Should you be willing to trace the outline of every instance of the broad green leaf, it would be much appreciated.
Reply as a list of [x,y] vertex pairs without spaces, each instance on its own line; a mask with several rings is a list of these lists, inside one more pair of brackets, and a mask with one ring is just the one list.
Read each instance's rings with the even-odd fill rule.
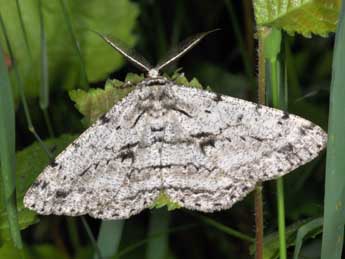
[[[135,38],[132,33],[139,11],[137,5],[128,0],[118,0],[114,1],[102,0],[97,1],[89,0],[65,0],[73,28],[80,46],[82,57],[86,67],[87,76],[90,82],[102,80],[111,72],[119,68],[123,63],[123,59],[98,36],[87,30],[92,29],[107,34],[115,36],[128,45],[133,46],[135,42]],[[19,1],[25,28],[27,32],[29,45],[32,55],[32,64],[29,56],[20,24],[15,1],[0,0],[0,9],[7,27],[16,62],[19,68],[25,87],[27,96],[38,96],[39,92],[40,54],[41,49],[40,42],[40,21],[37,0]],[[60,0],[42,1],[42,8],[47,46],[49,78],[50,86],[68,89],[74,88],[81,84],[81,72],[80,61],[78,57],[61,7]],[[0,38],[0,42],[4,43],[4,39]]]
[[324,36],[331,32],[335,31],[338,19],[341,0],[297,0],[299,1],[291,0],[254,0],[254,6],[257,25],[262,26],[267,26],[280,28],[286,31],[290,34],[298,33],[304,35],[305,37],[309,37],[313,34]]
[[[16,159],[17,163],[16,172],[17,201],[18,212],[19,216],[19,223],[21,230],[32,224],[37,222],[36,214],[24,208],[23,203],[23,198],[27,190],[39,174],[49,162],[49,160],[47,156],[39,144],[36,142],[28,147],[16,153]],[[49,147],[53,153],[57,154],[62,151],[65,147],[75,139],[75,137],[70,135],[62,135],[61,137],[54,139],[50,139],[44,142]],[[0,242],[2,237],[7,240],[8,227],[4,221],[5,215],[5,210],[4,205],[2,200],[0,200]],[[0,191],[1,194],[1,188]]]

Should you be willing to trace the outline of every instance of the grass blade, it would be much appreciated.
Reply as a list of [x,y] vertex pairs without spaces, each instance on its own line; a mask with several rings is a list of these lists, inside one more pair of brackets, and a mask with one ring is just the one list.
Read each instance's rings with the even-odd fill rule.
[[28,54],[30,58],[30,61],[32,61],[32,56],[31,49],[30,47],[28,38],[27,33],[25,26],[21,9],[19,0],[16,0],[16,5],[19,19],[20,25],[23,35],[25,43],[26,49],[27,47]]
[[[100,229],[97,242],[98,247],[101,252],[103,257],[105,258],[109,258],[115,255],[118,250],[119,245],[121,240],[122,232],[125,221],[126,220],[103,220]],[[94,254],[94,259],[98,259],[98,254]]]
[[43,10],[42,0],[38,0],[38,4],[40,24],[40,43],[41,49],[40,47],[41,55],[41,67],[40,76],[41,74],[40,83],[40,96],[39,100],[40,104],[40,108],[42,109],[49,133],[50,137],[53,138],[54,134],[53,130],[48,113],[47,109],[49,105],[49,82],[48,65],[47,44],[46,39],[44,19]]
[[156,238],[151,238],[148,244],[146,251],[146,259],[163,259],[166,257],[168,250],[169,227],[170,217],[169,211],[165,208],[159,209],[151,210],[151,213],[149,229],[149,236],[153,236],[158,233],[165,233],[160,236],[154,237]]
[[341,258],[343,246],[345,215],[345,162],[344,158],[345,148],[345,141],[344,134],[345,130],[344,109],[345,89],[344,85],[345,79],[344,66],[345,68],[345,4],[343,0],[340,18],[337,29],[333,56],[332,79],[330,94],[330,107],[328,131],[328,143],[326,165],[325,195],[324,200],[324,221],[322,245],[321,258],[326,259],[330,258],[334,259]]
[[103,259],[101,252],[94,237],[94,236],[88,223],[85,216],[82,216],[80,217],[84,228],[85,229],[90,240],[96,252],[97,257],[95,258],[99,259]]
[[[17,211],[16,200],[15,171],[15,115],[12,90],[7,69],[2,51],[0,51],[0,121],[2,125],[0,128],[0,155],[2,178],[2,189],[3,199],[5,204],[11,236],[14,244],[18,249],[22,250],[23,246],[19,228]],[[0,49],[3,49],[1,45]],[[1,15],[0,18],[2,22]]]
[[293,259],[298,259],[299,254],[302,247],[304,237],[310,233],[311,232],[315,231],[315,229],[318,229],[322,227],[323,223],[323,218],[318,218],[311,221],[300,227],[297,233],[295,244],[295,248],[294,252]]
[[236,230],[226,226],[216,221],[211,218],[204,216],[191,213],[193,215],[199,218],[205,223],[229,235],[244,241],[251,242],[255,242],[255,239],[251,237]]
[[65,0],[59,0],[63,13],[68,29],[72,39],[72,41],[75,47],[75,49],[79,58],[81,71],[81,82],[84,89],[88,89],[89,88],[88,81],[85,64],[81,52],[80,48],[79,43],[76,36],[73,28],[72,23],[70,16],[68,12],[67,6],[65,2]]

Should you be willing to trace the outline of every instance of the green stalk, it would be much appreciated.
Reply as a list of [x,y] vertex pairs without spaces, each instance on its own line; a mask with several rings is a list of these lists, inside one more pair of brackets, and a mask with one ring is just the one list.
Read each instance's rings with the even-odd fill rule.
[[32,56],[31,49],[30,47],[28,38],[26,28],[25,30],[25,26],[21,9],[19,0],[16,0],[16,5],[19,19],[20,25],[23,35],[25,43],[31,63],[32,63]]
[[[262,188],[262,183],[258,183],[255,189],[255,224],[256,240],[255,259],[263,259],[263,250],[264,246],[263,241],[264,232],[263,219],[263,209]],[[258,29],[258,104],[265,104],[266,96],[266,72],[265,59],[264,38],[266,34],[266,28],[263,27]]]
[[[285,80],[282,79],[281,72],[281,64],[278,56],[280,52],[281,46],[281,31],[272,27],[270,32],[267,36],[265,40],[265,54],[267,70],[267,80],[269,80],[270,90],[272,102],[272,106],[275,108],[283,109],[288,105],[283,102],[287,100],[285,93],[284,86]],[[286,244],[286,238],[285,217],[284,194],[284,187],[283,178],[279,178],[276,183],[277,195],[278,228],[279,236],[280,259],[287,259]]]
[[83,86],[85,90],[89,88],[88,79],[86,71],[86,67],[84,61],[79,44],[79,43],[76,36],[68,10],[65,0],[59,0],[60,4],[67,26],[69,32],[77,54],[79,58],[79,62],[80,62],[82,86]]
[[[6,210],[9,227],[12,240],[16,248],[23,251],[23,247],[18,220],[16,198],[15,161],[15,115],[12,90],[8,72],[2,50],[0,53],[0,120],[2,124],[0,128],[0,153],[2,185],[2,191],[4,203]],[[0,19],[2,22],[2,18],[0,14]],[[3,49],[0,45],[0,49]]]

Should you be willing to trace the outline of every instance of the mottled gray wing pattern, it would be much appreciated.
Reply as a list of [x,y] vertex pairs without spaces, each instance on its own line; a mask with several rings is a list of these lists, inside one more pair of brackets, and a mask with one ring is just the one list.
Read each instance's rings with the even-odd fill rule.
[[315,158],[326,145],[327,135],[321,128],[302,118],[285,112],[250,102],[226,96],[222,96],[208,92],[174,85],[167,89],[171,95],[176,97],[175,110],[179,112],[177,127],[173,130],[180,133],[169,134],[163,145],[161,157],[162,165],[162,175],[165,191],[172,200],[187,208],[210,212],[231,207],[235,203],[240,200],[253,190],[257,182],[278,178]]
[[47,167],[25,195],[24,205],[42,214],[55,214],[74,215],[89,214],[94,217],[112,219],[129,217],[150,206],[161,192],[165,192],[171,200],[187,208],[210,212],[231,207],[236,202],[240,200],[254,188],[257,182],[279,177],[316,157],[319,151],[325,147],[326,135],[321,128],[302,118],[249,102],[204,91],[175,85],[165,79],[148,79],[141,84],[121,102],[110,110],[107,114],[88,129]]
[[[27,192],[24,199],[25,206],[42,214],[69,215],[73,216],[87,214],[97,218],[127,218],[132,215],[138,213],[145,208],[149,207],[159,194],[162,183],[159,173],[150,167],[152,161],[157,161],[158,157],[156,144],[136,152],[135,162],[132,152],[135,152],[137,143],[142,139],[141,130],[135,127],[135,121],[140,114],[135,113],[135,104],[139,101],[136,93],[131,93],[121,102],[115,106],[82,134],[60,154],[56,158],[39,176]],[[142,167],[147,167],[139,172],[136,168]]]

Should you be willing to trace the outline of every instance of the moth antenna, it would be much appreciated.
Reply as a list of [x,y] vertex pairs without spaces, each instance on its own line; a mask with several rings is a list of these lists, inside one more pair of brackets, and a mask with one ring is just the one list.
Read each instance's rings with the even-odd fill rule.
[[159,63],[154,69],[158,71],[165,67],[174,62],[180,58],[195,46],[205,37],[211,33],[212,33],[221,29],[215,29],[210,31],[199,33],[188,38],[180,43],[177,47],[172,49],[169,53],[166,58],[165,58],[161,61]]
[[152,65],[143,57],[134,51],[134,50],[127,47],[119,40],[112,37],[107,36],[103,34],[93,30],[89,30],[95,33],[99,36],[106,42],[123,56],[131,63],[137,67],[141,70],[148,72],[152,69]]

